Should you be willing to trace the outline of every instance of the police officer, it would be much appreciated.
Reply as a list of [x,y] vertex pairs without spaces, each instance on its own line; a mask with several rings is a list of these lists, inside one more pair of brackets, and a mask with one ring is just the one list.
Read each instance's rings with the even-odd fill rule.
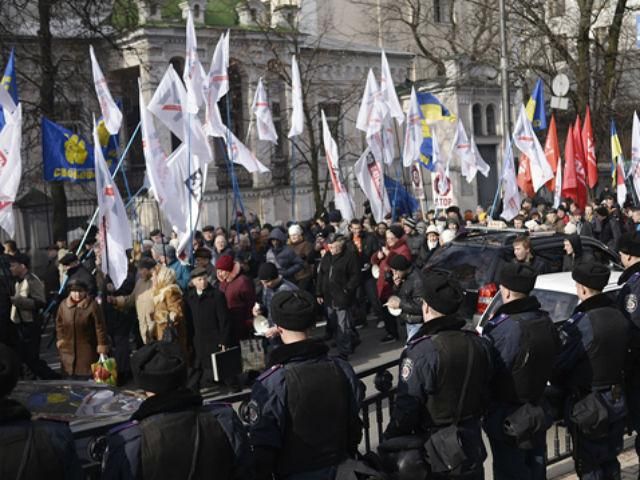
[[609,297],[601,292],[609,281],[610,271],[606,266],[595,262],[578,263],[571,276],[575,280],[577,295],[581,302],[575,309],[573,315],[561,327],[562,350],[555,364],[552,384],[565,389],[567,396],[565,412],[566,421],[573,439],[573,455],[577,473],[582,480],[621,479],[620,465],[616,458],[622,449],[625,424],[626,404],[622,389],[623,374],[629,330],[628,322]]
[[394,255],[388,263],[391,269],[394,289],[394,294],[387,300],[387,307],[393,309],[401,309],[400,319],[405,322],[407,331],[407,340],[409,341],[417,331],[421,328],[423,323],[422,312],[422,299],[424,295],[424,291],[423,276],[420,271],[411,264],[411,262],[401,255]]
[[44,478],[58,480],[68,479],[75,480],[84,478],[77,456],[73,437],[67,423],[41,420],[31,420],[31,414],[22,404],[8,398],[17,383],[20,371],[20,360],[10,348],[0,343],[0,479],[35,479]]
[[632,429],[636,431],[635,449],[639,458],[640,456],[640,419],[640,375],[631,373],[640,371],[640,310],[639,306],[640,298],[640,234],[636,232],[623,234],[619,242],[619,250],[621,262],[625,269],[617,282],[623,286],[618,295],[618,306],[630,323],[629,349],[625,369],[628,373],[625,377],[625,391],[629,414],[629,422]]
[[139,387],[147,392],[148,397],[131,417],[131,421],[110,431],[107,438],[107,448],[103,461],[103,479],[209,479],[214,471],[216,479],[232,480],[254,478],[248,468],[250,464],[248,460],[249,445],[244,428],[231,406],[224,404],[211,404],[204,406],[202,397],[186,389],[187,367],[179,345],[166,342],[156,342],[144,346],[132,356],[131,363],[134,380]]
[[554,359],[560,346],[557,332],[547,312],[543,311],[536,297],[529,295],[535,284],[537,273],[531,266],[513,263],[504,265],[499,273],[500,293],[503,303],[484,328],[483,335],[489,342],[495,370],[491,382],[491,394],[489,411],[485,420],[485,428],[492,450],[494,479],[499,480],[534,480],[546,478],[545,456],[546,446],[546,431],[549,426],[545,409],[541,405],[545,388],[551,376]]
[[274,349],[270,355],[268,368],[257,380],[253,387],[249,405],[250,437],[254,452],[257,480],[276,478],[291,480],[334,479],[338,465],[355,453],[362,434],[362,424],[358,415],[364,390],[349,363],[339,358],[328,357],[328,347],[321,341],[309,338],[306,331],[314,324],[315,298],[306,291],[286,291],[275,294],[271,303],[271,316],[276,325],[283,344]]
[[[463,292],[458,282],[441,273],[431,273],[425,278],[422,309],[423,325],[408,343],[400,358],[400,375],[395,407],[385,434],[385,450],[395,437],[414,435],[421,439],[420,446],[426,441],[427,460],[427,471],[431,478],[453,478],[484,479],[483,464],[486,454],[482,441],[480,419],[486,407],[486,390],[490,376],[490,356],[485,342],[473,332],[463,330],[465,320],[455,315],[463,301]],[[462,452],[450,447],[459,444],[458,437],[462,440]],[[403,478],[420,478],[414,474]],[[439,443],[445,447],[438,449]]]

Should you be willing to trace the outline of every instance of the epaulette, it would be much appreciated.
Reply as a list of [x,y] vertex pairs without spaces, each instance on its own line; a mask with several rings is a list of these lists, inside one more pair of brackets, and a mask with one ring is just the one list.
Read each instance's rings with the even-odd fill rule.
[[577,312],[577,313],[571,316],[566,322],[566,324],[570,325],[574,324],[584,317],[586,314],[586,312]]
[[491,319],[488,323],[488,325],[491,325],[495,327],[499,325],[509,318],[509,315],[503,313]]
[[627,282],[628,285],[633,284],[637,282],[640,278],[640,272],[635,272],[629,279]]
[[117,425],[108,431],[109,436],[110,435],[114,435],[118,433],[134,426],[138,425],[137,421],[133,420],[133,421],[124,422],[124,423]]
[[428,339],[432,337],[432,335],[423,335],[423,336],[413,339],[413,338],[408,342],[407,343],[407,348],[412,348],[423,341]]
[[261,381],[267,378],[280,369],[283,368],[283,364],[276,364],[266,370],[261,374],[257,377],[257,381]]

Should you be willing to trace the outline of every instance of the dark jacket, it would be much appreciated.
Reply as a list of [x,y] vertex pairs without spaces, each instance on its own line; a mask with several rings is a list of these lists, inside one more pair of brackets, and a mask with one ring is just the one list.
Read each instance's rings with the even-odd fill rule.
[[577,264],[581,262],[587,262],[593,260],[593,256],[590,254],[584,251],[580,237],[578,234],[570,235],[570,236],[566,238],[571,244],[574,253],[570,255],[565,254],[563,258],[562,271],[565,272],[572,271]]
[[[0,479],[12,479],[21,478],[26,479],[79,480],[85,478],[78,459],[72,434],[67,424],[63,422],[38,420],[32,422],[30,412],[17,401],[7,399],[0,399]],[[19,469],[23,459],[26,460],[21,475]]]
[[362,230],[360,237],[360,249],[356,244],[353,235],[350,235],[348,243],[346,244],[346,248],[354,252],[358,258],[360,263],[360,266],[367,274],[370,270],[370,260],[372,255],[380,248],[377,240],[374,235]]
[[[244,427],[230,405],[213,403],[203,407],[201,397],[186,390],[178,390],[163,394],[159,394],[144,401],[131,418],[130,422],[112,429],[107,436],[107,447],[103,463],[103,480],[135,480],[142,477],[142,469],[146,478],[170,478],[178,480],[190,478],[189,471],[193,467],[195,479],[208,478],[215,470],[215,479],[236,480],[254,478],[250,468],[248,441]],[[142,448],[149,443],[153,448]],[[199,429],[196,434],[196,422]]]
[[401,319],[410,324],[419,324],[423,323],[422,306],[422,300],[424,297],[424,278],[420,271],[414,267],[411,267],[410,271],[395,293],[400,299]]
[[287,240],[287,236],[283,231],[278,228],[274,228],[269,236],[269,240],[277,240],[281,243],[277,248],[272,246],[268,251],[266,255],[266,261],[275,264],[280,275],[287,280],[291,281],[295,281],[295,275],[304,268],[304,262],[302,258],[298,256],[292,248],[286,244]]
[[593,230],[594,236],[603,243],[613,249],[616,249],[618,240],[621,236],[621,228],[618,219],[614,216],[610,215],[601,221],[597,219],[595,221],[595,227]]
[[440,243],[437,243],[433,249],[429,249],[426,239],[422,245],[419,252],[418,256],[415,262],[417,267],[421,268],[425,266],[434,253],[440,249]]
[[352,304],[355,297],[355,293],[361,281],[359,261],[353,252],[345,248],[339,255],[333,256],[329,251],[325,254],[320,263],[316,291],[316,295],[323,298],[327,305],[342,309],[349,308]]
[[412,254],[413,258],[417,258],[420,252],[422,246],[425,242],[425,236],[421,235],[416,232],[412,233],[414,234],[409,235],[405,235],[406,242]]
[[[364,393],[362,386],[349,363],[338,358],[328,357],[328,348],[322,341],[310,339],[304,341],[278,346],[270,356],[268,369],[254,382],[249,406],[250,422],[250,437],[256,461],[256,480],[271,478],[271,473],[277,473],[279,478],[287,478],[304,472],[317,471],[337,465],[349,455],[354,453],[361,439],[362,424],[358,416]],[[317,478],[332,478],[328,473]],[[331,415],[332,421],[327,423],[327,415]]]
[[209,286],[199,296],[195,288],[191,288],[185,296],[185,300],[188,330],[195,350],[196,361],[202,369],[212,370],[211,359],[211,354],[220,350],[220,345],[229,346],[235,345],[237,341],[233,336],[233,328],[224,294],[216,288]]

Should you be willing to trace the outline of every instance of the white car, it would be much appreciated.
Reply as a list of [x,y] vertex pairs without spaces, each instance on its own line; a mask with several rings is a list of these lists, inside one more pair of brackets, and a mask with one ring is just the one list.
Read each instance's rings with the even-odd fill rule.
[[[545,274],[537,277],[536,283],[531,295],[535,295],[540,303],[543,310],[547,311],[554,323],[558,324],[568,319],[579,302],[576,292],[575,283],[571,276],[571,272],[562,272],[560,273]],[[481,334],[485,324],[493,317],[494,313],[502,304],[502,299],[498,291],[483,314],[475,325],[476,330]],[[609,282],[605,288],[604,292],[616,297],[621,287],[617,282],[622,272],[614,270],[611,274]]]

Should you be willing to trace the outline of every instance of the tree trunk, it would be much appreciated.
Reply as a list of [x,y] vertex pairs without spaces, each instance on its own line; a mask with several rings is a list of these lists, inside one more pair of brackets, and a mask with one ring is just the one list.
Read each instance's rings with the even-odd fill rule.
[[[55,117],[55,80],[56,74],[53,62],[52,43],[52,37],[50,29],[52,7],[56,0],[38,0],[39,23],[38,38],[39,43],[41,72],[40,97],[40,107],[42,114],[50,118]],[[67,239],[68,225],[66,196],[63,182],[51,182],[51,189],[53,212],[53,240]]]

